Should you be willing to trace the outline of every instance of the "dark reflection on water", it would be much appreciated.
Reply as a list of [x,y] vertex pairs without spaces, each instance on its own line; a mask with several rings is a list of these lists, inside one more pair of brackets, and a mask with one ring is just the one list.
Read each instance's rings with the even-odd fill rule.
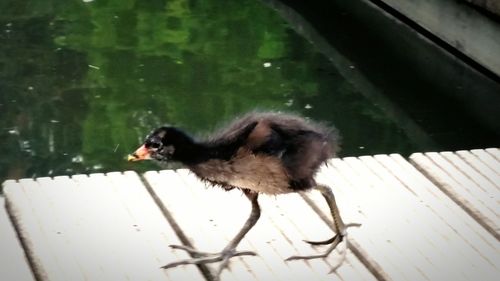
[[175,124],[197,134],[205,134],[214,128],[216,124],[254,108],[293,111],[314,119],[323,120],[339,128],[344,138],[342,156],[396,152],[407,154],[423,146],[403,132],[400,124],[378,105],[361,94],[359,88],[346,80],[335,66],[311,44],[300,36],[273,10],[258,1],[173,1],[98,1],[85,3],[81,1],[24,1],[4,0],[0,4],[0,76],[0,179],[39,176],[70,175],[76,173],[116,171],[129,169],[142,171],[157,167],[147,163],[131,165],[123,157],[138,145],[144,136],[155,126],[165,123]]

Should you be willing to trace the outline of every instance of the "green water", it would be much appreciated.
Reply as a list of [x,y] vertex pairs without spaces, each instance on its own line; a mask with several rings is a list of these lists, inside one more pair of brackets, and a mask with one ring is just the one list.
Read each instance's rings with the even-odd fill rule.
[[[196,134],[204,134],[216,128],[217,124],[252,109],[287,110],[336,125],[344,139],[342,156],[397,152],[407,154],[422,148],[420,141],[408,135],[397,119],[377,103],[363,95],[362,89],[344,77],[343,73],[312,44],[297,33],[276,11],[259,1],[251,0],[237,1],[131,0],[86,2],[61,0],[47,1],[26,1],[2,0],[0,4],[0,154],[0,179],[40,176],[70,175],[77,173],[157,169],[150,163],[126,163],[124,156],[136,148],[144,137],[152,128],[165,123],[174,124]],[[439,148],[432,141],[424,147],[430,149]]]

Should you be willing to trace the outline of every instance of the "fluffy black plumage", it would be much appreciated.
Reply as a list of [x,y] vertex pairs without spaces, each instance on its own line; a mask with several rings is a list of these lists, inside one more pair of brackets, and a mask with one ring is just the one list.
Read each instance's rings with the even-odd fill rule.
[[320,165],[328,159],[335,156],[338,146],[338,137],[333,129],[305,119],[296,115],[270,112],[253,112],[236,119],[228,125],[208,138],[200,141],[195,140],[178,128],[172,127],[161,127],[153,131],[146,139],[144,144],[151,158],[160,161],[177,161],[183,163],[200,178],[228,189],[235,187],[262,193],[277,194],[307,189],[316,185],[313,178]]
[[[305,241],[314,245],[331,244],[324,254],[308,256],[293,256],[286,260],[325,258],[347,235],[346,228],[357,224],[345,225],[340,216],[332,191],[327,186],[315,184],[314,176],[321,164],[335,155],[338,149],[338,137],[334,130],[296,115],[270,112],[254,112],[236,119],[210,137],[203,140],[195,140],[178,128],[167,126],[158,128],[149,135],[142,146],[129,156],[130,161],[153,159],[161,162],[176,161],[185,165],[201,179],[214,185],[219,185],[226,189],[240,188],[252,204],[252,209],[249,217],[239,232],[220,253],[209,254],[183,245],[171,245],[176,249],[184,250],[192,255],[193,259],[183,260],[167,264],[162,268],[169,268],[186,264],[199,264],[221,262],[214,280],[218,280],[221,272],[228,264],[231,257],[245,255],[255,255],[254,251],[237,252],[236,247],[260,217],[260,208],[257,198],[260,193],[275,195],[314,188],[321,192],[328,204],[334,221],[336,235],[330,239],[317,242]],[[339,263],[333,271],[342,263]]]

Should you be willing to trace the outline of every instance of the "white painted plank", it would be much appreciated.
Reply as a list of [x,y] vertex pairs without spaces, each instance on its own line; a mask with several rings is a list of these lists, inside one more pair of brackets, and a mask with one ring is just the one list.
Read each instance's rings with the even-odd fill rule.
[[495,159],[492,155],[486,152],[486,150],[480,149],[474,149],[469,151],[473,154],[482,162],[489,168],[498,175],[500,175],[500,160]]
[[[370,214],[370,221],[367,225],[366,233],[374,239],[374,243],[380,244],[378,251],[382,252],[391,265],[395,266],[405,280],[410,280],[416,278],[425,280],[430,278],[431,274],[437,271],[431,267],[422,270],[422,264],[418,262],[423,258],[420,252],[407,249],[407,244],[401,244],[401,236],[405,237],[412,232],[412,222],[409,218],[415,216],[415,212],[416,207],[409,194],[405,194],[399,187],[398,182],[393,179],[390,175],[379,166],[372,166],[373,172],[369,168],[361,169],[364,165],[358,160],[351,158],[342,161],[338,160],[334,163],[334,167],[342,173],[352,184],[355,188],[362,189],[370,183],[374,193],[364,206],[364,212]],[[413,239],[411,246],[425,248],[425,237],[419,236]],[[392,231],[395,226],[399,227],[399,231]],[[374,246],[368,246],[369,250],[374,251]],[[383,268],[386,269],[388,265],[382,264]],[[379,221],[387,221],[385,225]],[[400,208],[405,205],[408,208]],[[352,169],[353,165],[357,169]]]
[[500,161],[500,149],[496,148],[489,148],[485,149],[486,152],[492,156],[498,161]]
[[178,242],[175,234],[157,206],[134,172],[119,173],[84,175],[77,175],[72,177],[40,178],[35,181],[22,179],[20,186],[8,188],[7,198],[19,214],[15,219],[23,224],[22,234],[29,243],[30,255],[34,258],[42,280],[203,280],[196,268],[186,269],[180,268],[167,272],[161,268],[163,260],[173,257],[178,258],[188,257],[182,253],[175,253],[168,248],[169,244]]
[[[462,158],[470,165],[475,169],[481,174],[487,178],[491,183],[497,187],[500,187],[500,175],[491,168],[486,165],[476,156],[470,152],[465,150],[461,150],[456,152],[457,155]],[[500,167],[497,167],[498,170]]]
[[461,227],[472,230],[472,233],[459,233],[459,235],[467,237],[474,237],[479,240],[474,242],[479,243],[485,243],[483,246],[494,249],[498,247],[498,241],[497,241],[475,221],[470,216],[464,215],[467,213],[462,209],[450,198],[444,193],[426,177],[407,161],[400,156],[401,155],[390,155],[393,160],[406,170],[408,177],[406,181],[415,185],[412,190],[416,191],[417,196],[421,197],[433,203],[429,205],[441,208],[435,213],[445,221],[452,221]]
[[[179,243],[177,237],[172,228],[167,222],[150,195],[142,186],[142,184],[137,174],[129,171],[123,174],[117,173],[108,173],[107,176],[113,183],[113,188],[127,212],[133,220],[135,229],[141,236],[140,242],[142,242],[141,248],[144,259],[149,258],[152,266],[150,271],[156,274],[167,275],[172,280],[186,280],[187,277],[190,280],[200,280],[202,278],[198,270],[194,268],[180,268],[168,271],[164,270],[158,271],[157,269],[165,264],[165,260],[174,259],[180,259],[189,257],[185,253],[174,251],[165,246],[174,243]],[[142,197],[148,198],[144,200],[135,200]],[[140,268],[136,269],[140,272]]]
[[463,202],[463,206],[469,207],[472,211],[474,216],[481,220],[496,232],[500,231],[500,225],[497,224],[499,217],[498,209],[500,206],[498,201],[500,198],[500,191],[494,187],[487,190],[482,188],[447,161],[439,153],[426,153],[425,156],[429,158],[432,162],[428,163],[428,167],[425,171],[433,176],[436,181],[442,188],[447,190],[451,194],[458,197],[457,201]]
[[[307,205],[297,193],[272,197],[262,195],[258,198],[262,209],[262,215],[256,226],[252,229],[238,246],[238,250],[252,250],[259,254],[255,257],[232,258],[230,271],[223,271],[222,280],[331,280],[332,276],[327,274],[330,267],[338,258],[338,253],[333,253],[327,261],[317,260],[307,262],[301,261],[284,262],[283,260],[291,255],[317,253],[319,249],[313,249],[301,240],[304,239],[319,240],[329,238],[333,233]],[[243,224],[250,212],[250,204],[247,198],[238,190],[227,192],[219,188],[207,187],[184,169],[176,173],[172,171],[148,172],[145,177],[165,206],[174,217],[182,230],[190,239],[194,246],[203,251],[215,252],[220,251],[235,234]],[[337,272],[337,278],[345,280],[374,280],[374,278],[349,251],[347,261]],[[217,264],[209,265],[215,269]]]
[[21,238],[27,247],[25,250],[29,255],[32,262],[34,272],[38,279],[43,280],[59,280],[60,276],[65,275],[61,271],[61,267],[54,248],[48,243],[47,232],[40,219],[41,213],[38,212],[40,205],[29,196],[25,189],[24,185],[31,185],[35,184],[33,180],[29,179],[23,179],[18,182],[9,184],[5,186],[4,191],[5,195],[10,207],[9,211],[14,220]]
[[[65,202],[66,198],[66,186],[57,184],[50,178],[40,178],[35,181],[31,180],[27,180],[22,182],[23,187],[26,194],[32,202],[32,206],[38,216],[39,223],[43,227],[45,234],[42,240],[34,243],[46,243],[52,249],[60,271],[60,275],[54,276],[52,280],[85,280],[83,269],[77,260],[74,254],[74,249],[75,241],[71,241],[71,237],[68,236],[69,232],[65,227],[65,218],[74,218],[71,213],[76,206],[71,206],[68,208],[57,208],[57,202]],[[56,199],[50,196],[51,191],[56,194]]]
[[[215,237],[213,229],[217,227],[210,216],[209,210],[203,210],[208,218],[198,222],[199,215],[198,210],[195,206],[182,209],[185,205],[190,206],[188,202],[195,202],[195,196],[189,188],[185,188],[184,183],[178,175],[174,171],[166,170],[159,173],[155,171],[145,173],[144,177],[154,192],[156,197],[160,199],[163,205],[176,220],[181,219],[187,223],[183,224],[179,221],[176,222],[180,227],[183,233],[196,233],[203,234],[203,244],[204,248],[199,250],[210,252],[216,252],[226,245],[221,244],[220,238]],[[169,259],[164,261],[164,265],[178,260],[179,259]],[[193,242],[191,238],[188,234],[188,238],[192,244]],[[174,212],[178,209],[182,210],[182,212]],[[192,266],[184,266],[187,267],[194,267]]]
[[[401,259],[407,259],[409,263],[395,261],[395,264],[401,264],[399,269],[403,269],[410,278],[420,276],[420,279],[425,279],[434,280],[443,279],[446,275],[436,263],[444,258],[443,253],[433,247],[432,242],[434,237],[420,231],[419,235],[412,237],[412,243],[405,243],[408,238],[415,230],[417,225],[428,224],[428,228],[432,231],[438,231],[439,224],[433,223],[433,214],[421,208],[422,204],[414,194],[402,187],[400,182],[377,161],[372,157],[361,160],[356,158],[348,158],[343,160],[348,166],[348,168],[358,171],[362,177],[373,183],[377,191],[377,195],[387,200],[381,201],[384,205],[388,205],[394,214],[394,218],[389,222],[388,220],[382,239],[390,240],[394,247],[386,249],[398,252]],[[381,213],[381,220],[388,215]],[[460,276],[454,276],[455,280],[460,280]],[[373,206],[378,209],[381,206]],[[410,274],[413,270],[415,275]],[[380,228],[380,224],[376,226]]]
[[468,280],[477,280],[478,276],[482,280],[496,280],[499,273],[498,261],[500,260],[500,243],[464,211],[420,173],[410,164],[399,155],[394,154],[389,157],[384,155],[384,166],[388,169],[400,180],[407,186],[413,190],[440,219],[443,225],[447,225],[448,230],[448,234],[440,238],[451,242],[455,246],[449,247],[443,247],[441,242],[439,244],[450,258],[446,260],[442,261],[442,270],[447,271],[457,270],[467,277]]
[[[34,281],[34,278],[25,256],[24,251],[13,226],[9,218],[6,210],[5,199],[4,197],[0,197],[0,231],[1,235],[0,244],[0,279],[5,280]],[[6,181],[3,186],[15,185],[15,181]]]
[[467,164],[463,159],[452,153],[447,152],[443,153],[428,153],[424,154],[418,153],[413,154],[409,157],[419,170],[432,180],[436,185],[454,201],[465,210],[476,220],[488,230],[493,235],[498,237],[500,229],[499,216],[498,210],[499,206],[500,191],[478,172]]
[[[472,200],[477,201],[475,204],[487,209],[483,210],[486,213],[490,212],[495,213],[495,210],[498,206],[494,199],[495,197],[500,199],[498,190],[492,189],[484,189],[473,180],[463,173],[451,162],[447,161],[441,153],[424,153],[435,165],[435,168],[444,172],[444,177],[454,186],[460,189],[462,193]],[[497,194],[490,194],[491,191],[495,192]]]
[[[362,247],[368,257],[378,263],[390,280],[476,280],[478,275],[483,280],[495,280],[499,272],[497,264],[500,259],[498,241],[487,232],[399,155],[380,155],[375,157],[368,157],[337,159],[330,161],[328,168],[324,167],[317,176],[318,181],[327,183],[334,189],[343,216],[348,218],[358,211],[365,216],[362,227],[357,231],[350,230],[350,238]],[[355,202],[350,208],[341,205],[348,201]],[[320,198],[316,197],[314,202],[319,202]],[[328,211],[323,207],[323,213]]]
[[452,152],[441,152],[440,155],[442,155],[447,161],[451,163],[471,180],[475,183],[478,188],[479,188],[484,192],[488,192],[491,190],[495,190],[499,191],[500,188],[491,183],[488,179],[481,174],[471,166],[463,159],[456,154]]

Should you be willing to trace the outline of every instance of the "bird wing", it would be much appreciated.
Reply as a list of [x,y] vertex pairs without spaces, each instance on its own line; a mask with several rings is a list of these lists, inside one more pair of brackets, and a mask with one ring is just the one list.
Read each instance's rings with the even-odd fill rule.
[[245,146],[251,151],[255,154],[264,154],[281,158],[286,148],[283,136],[279,132],[273,128],[272,124],[265,120],[260,120],[248,136],[246,140]]
[[264,120],[259,122],[248,136],[246,146],[255,154],[263,154],[280,158],[283,165],[292,181],[299,181],[312,178],[319,166],[331,156],[332,150],[329,142],[327,138],[315,131],[304,129],[289,129],[275,124],[269,123]]

